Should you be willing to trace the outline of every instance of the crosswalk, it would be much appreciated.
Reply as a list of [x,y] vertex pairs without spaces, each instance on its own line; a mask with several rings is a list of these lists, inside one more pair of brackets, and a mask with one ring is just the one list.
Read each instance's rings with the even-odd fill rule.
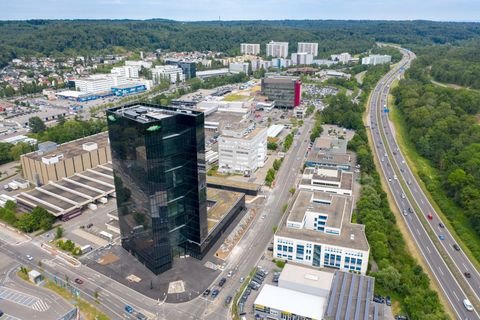
[[34,303],[31,307],[33,309],[37,311],[42,312],[47,311],[49,309],[49,305],[45,302],[42,300],[38,300],[38,301]]
[[42,300],[34,296],[26,294],[22,292],[4,286],[0,286],[0,299],[7,300],[12,302],[32,309],[41,312],[47,311],[49,308],[48,304]]

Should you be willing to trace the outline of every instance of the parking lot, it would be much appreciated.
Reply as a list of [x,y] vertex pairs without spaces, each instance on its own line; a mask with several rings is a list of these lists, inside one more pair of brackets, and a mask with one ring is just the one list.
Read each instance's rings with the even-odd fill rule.
[[41,312],[47,311],[49,309],[49,305],[40,299],[36,297],[26,294],[10,288],[4,287],[0,287],[0,299],[7,300],[12,302],[32,309]]

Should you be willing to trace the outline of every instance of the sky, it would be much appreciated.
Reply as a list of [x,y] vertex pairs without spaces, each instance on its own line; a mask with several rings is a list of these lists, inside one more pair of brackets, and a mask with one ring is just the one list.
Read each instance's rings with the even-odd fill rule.
[[480,0],[287,0],[139,0],[0,0],[0,20],[51,19],[143,19],[160,18],[184,21],[213,20],[244,20],[309,19],[396,20],[413,20],[417,19],[443,21],[480,21]]

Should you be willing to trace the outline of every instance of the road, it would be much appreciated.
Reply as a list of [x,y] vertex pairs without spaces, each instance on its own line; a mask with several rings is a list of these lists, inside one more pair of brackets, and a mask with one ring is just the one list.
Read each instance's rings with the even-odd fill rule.
[[[286,156],[276,178],[274,188],[265,192],[267,198],[265,202],[257,207],[258,213],[255,221],[230,256],[225,271],[220,274],[214,285],[232,269],[236,271],[222,288],[218,297],[214,299],[200,296],[188,302],[179,304],[171,304],[151,299],[83,265],[77,268],[72,267],[60,259],[53,257],[39,246],[40,239],[26,242],[19,245],[15,245],[0,241],[0,250],[23,265],[38,269],[38,262],[42,261],[42,267],[46,273],[64,280],[68,279],[69,283],[79,291],[81,297],[91,302],[95,301],[95,296],[97,291],[99,303],[98,307],[113,319],[135,319],[137,313],[127,314],[123,308],[127,304],[152,319],[228,319],[228,307],[223,303],[228,295],[234,296],[240,285],[239,281],[240,277],[246,277],[254,266],[261,264],[262,257],[273,236],[273,228],[279,224],[283,215],[282,208],[291,196],[289,189],[295,186],[299,171],[302,167],[309,140],[309,132],[314,122],[310,119],[306,119],[299,135],[295,135],[294,142]],[[85,282],[80,285],[74,283],[74,278],[81,278]],[[27,261],[25,254],[29,254],[34,257],[33,261]]]
[[[230,268],[236,270],[235,274],[229,279],[220,293],[215,302],[211,304],[207,310],[207,315],[211,310],[216,314],[221,314],[222,310],[227,310],[224,305],[224,301],[227,295],[234,296],[240,285],[239,281],[240,277],[246,277],[255,266],[262,264],[262,258],[268,246],[273,239],[273,228],[279,225],[283,215],[282,207],[286,204],[291,196],[290,189],[296,185],[296,181],[303,166],[305,154],[308,146],[310,133],[309,132],[313,124],[313,119],[306,119],[299,135],[295,135],[294,142],[285,157],[280,169],[277,174],[274,187],[266,193],[267,199],[265,203],[260,207],[256,219],[240,243],[234,251],[229,259],[229,263],[219,278],[224,277]],[[225,319],[225,317],[221,318],[213,317],[209,314],[208,319]]]
[[[404,56],[401,62],[396,65],[377,85],[371,96],[368,121],[376,152],[380,165],[394,199],[415,242],[453,309],[459,319],[480,319],[477,311],[471,312],[467,311],[463,304],[463,300],[467,295],[459,283],[464,282],[464,287],[469,289],[468,296],[478,298],[480,290],[480,275],[463,252],[454,250],[453,246],[456,242],[448,230],[440,225],[444,225],[416,180],[403,155],[399,149],[395,136],[394,128],[388,117],[388,96],[391,83],[402,75],[404,69],[409,67],[415,56],[411,51],[400,49]],[[446,239],[436,241],[452,262],[455,270],[450,270],[442,255],[422,223],[422,221],[427,221],[428,231],[433,232],[435,238],[441,235]],[[471,279],[464,279],[463,274],[466,270],[471,273]],[[432,220],[426,218],[428,214],[432,214]],[[414,213],[416,208],[420,208],[420,212]],[[472,301],[475,305],[478,301]]]

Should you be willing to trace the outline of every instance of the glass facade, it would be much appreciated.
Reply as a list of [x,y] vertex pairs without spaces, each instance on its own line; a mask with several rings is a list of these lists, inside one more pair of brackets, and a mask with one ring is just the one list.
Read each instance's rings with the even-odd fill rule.
[[197,258],[202,258],[202,245],[208,234],[207,215],[205,163],[204,117],[202,112],[179,110],[174,108],[145,104],[135,104],[107,110],[110,143],[111,147],[120,227],[123,247],[134,255],[154,273],[158,274],[171,268],[173,256],[188,254]]

